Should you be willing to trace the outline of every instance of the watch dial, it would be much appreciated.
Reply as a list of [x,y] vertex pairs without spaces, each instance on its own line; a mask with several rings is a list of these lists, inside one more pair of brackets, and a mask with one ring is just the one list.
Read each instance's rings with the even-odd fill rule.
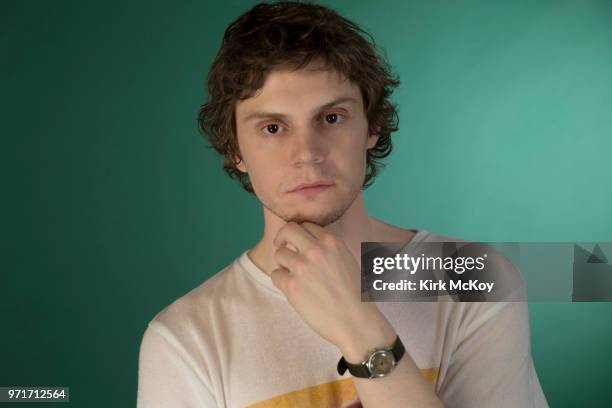
[[372,368],[373,374],[386,374],[390,372],[393,366],[393,357],[390,353],[386,352],[379,352],[373,356],[372,361]]

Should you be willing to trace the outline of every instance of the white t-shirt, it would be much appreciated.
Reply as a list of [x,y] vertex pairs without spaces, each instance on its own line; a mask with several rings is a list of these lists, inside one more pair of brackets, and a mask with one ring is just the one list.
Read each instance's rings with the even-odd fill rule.
[[[137,407],[142,408],[167,407],[361,407],[349,372],[341,377],[335,369],[341,354],[338,348],[320,337],[301,319],[269,277],[251,261],[245,250],[234,262],[162,310],[149,323],[140,345]],[[375,302],[401,338],[405,348],[447,407],[548,407],[535,371],[531,354],[528,303],[522,302]],[[456,241],[451,238],[420,230],[410,242]]]

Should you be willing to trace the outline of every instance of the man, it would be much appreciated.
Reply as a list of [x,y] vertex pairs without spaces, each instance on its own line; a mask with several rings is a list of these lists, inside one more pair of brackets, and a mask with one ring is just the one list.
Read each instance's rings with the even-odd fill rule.
[[[530,351],[528,314],[526,303],[360,302],[360,245],[362,241],[433,242],[448,239],[422,230],[402,229],[368,215],[361,190],[373,182],[379,162],[391,152],[391,133],[397,129],[396,112],[388,98],[398,83],[363,31],[328,8],[309,4],[285,2],[257,5],[229,26],[208,78],[209,101],[200,111],[200,124],[211,143],[225,158],[225,171],[262,202],[265,226],[261,240],[220,272],[161,311],[151,320],[142,340],[140,354],[138,407],[282,407],[305,406],[328,407],[469,407],[547,407],[534,369]],[[381,349],[392,349],[394,363],[383,369],[381,377],[360,376],[359,365]],[[336,367],[341,356],[350,367],[351,376],[341,376]],[[398,338],[406,350],[399,353]]]

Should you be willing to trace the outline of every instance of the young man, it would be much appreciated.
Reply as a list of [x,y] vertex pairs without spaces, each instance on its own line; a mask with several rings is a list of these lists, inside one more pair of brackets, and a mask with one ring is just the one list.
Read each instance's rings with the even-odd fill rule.
[[[223,270],[158,313],[149,324],[140,347],[138,407],[360,407],[547,407],[534,369],[530,349],[527,303],[360,302],[360,245],[362,241],[431,242],[453,240],[422,230],[404,229],[384,223],[367,214],[362,192],[374,179],[380,160],[391,152],[391,133],[397,129],[396,112],[388,98],[398,82],[390,76],[388,66],[375,50],[366,33],[328,8],[309,4],[281,3],[257,5],[229,26],[208,78],[209,100],[200,113],[200,123],[215,149],[225,156],[225,170],[261,201],[266,225],[261,240]],[[350,365],[350,376],[341,376],[337,367],[340,357]],[[376,365],[367,369],[358,365],[372,357]]]

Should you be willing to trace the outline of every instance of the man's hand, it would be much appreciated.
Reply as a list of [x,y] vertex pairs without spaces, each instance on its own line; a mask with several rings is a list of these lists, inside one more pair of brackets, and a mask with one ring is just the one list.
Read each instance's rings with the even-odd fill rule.
[[[354,350],[355,360],[360,360],[365,339],[369,339],[379,347],[388,345],[394,338],[389,332],[389,324],[374,303],[361,303],[360,292],[360,265],[342,240],[325,229],[315,224],[306,222],[300,224],[289,222],[280,228],[274,240],[275,249],[274,258],[280,267],[271,272],[271,280],[286,296],[288,301],[307,324],[321,336],[348,353]],[[380,327],[387,329],[384,334]],[[357,339],[361,342],[357,347]]]
[[[305,322],[322,337],[339,347],[345,359],[354,364],[361,362],[372,348],[390,346],[395,338],[395,331],[375,303],[361,302],[360,287],[360,268],[358,262],[341,239],[316,224],[289,222],[280,229],[274,241],[275,248],[274,257],[279,267],[271,272],[272,281],[286,296],[290,303]],[[392,374],[381,379],[373,380],[353,377],[353,381],[362,404],[368,407],[444,407],[415,363],[408,350]]]

